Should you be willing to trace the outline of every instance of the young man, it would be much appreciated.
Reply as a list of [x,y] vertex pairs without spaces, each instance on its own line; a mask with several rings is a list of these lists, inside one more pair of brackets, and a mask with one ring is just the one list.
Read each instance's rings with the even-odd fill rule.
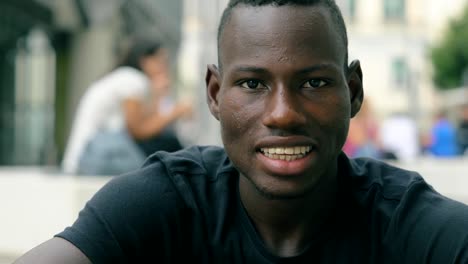
[[341,152],[347,133],[350,119],[358,112],[363,98],[361,69],[358,61],[347,63],[347,40],[345,27],[338,8],[332,0],[262,0],[232,0],[225,12],[219,30],[219,66],[209,65],[206,77],[208,106],[220,123],[224,149],[212,147],[196,147],[173,154],[156,153],[140,171],[114,179],[95,195],[80,214],[77,221],[63,232],[25,255],[18,263],[309,263],[468,263],[468,207],[439,195],[417,174],[392,167],[383,163],[366,159],[350,160]]

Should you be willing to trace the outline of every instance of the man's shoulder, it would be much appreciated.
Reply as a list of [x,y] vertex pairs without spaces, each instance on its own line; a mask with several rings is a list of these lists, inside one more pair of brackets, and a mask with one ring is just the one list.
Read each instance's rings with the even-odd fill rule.
[[220,174],[234,169],[226,155],[223,148],[212,146],[193,146],[176,152],[171,152],[159,151],[148,157],[142,167],[134,171],[113,178],[104,189],[119,189],[119,191],[129,190],[131,192],[138,190],[142,191],[150,189],[153,193],[164,193],[168,190],[160,190],[166,187],[174,190],[179,188],[183,184],[190,184],[190,179],[195,177],[207,181],[214,179]]
[[354,159],[349,161],[352,182],[356,188],[352,190],[361,208],[365,208],[366,226],[372,226],[371,239],[374,243],[382,243],[384,252],[396,262],[418,263],[422,258],[432,263],[440,263],[451,262],[456,259],[466,259],[467,255],[468,229],[468,207],[461,203],[450,199],[435,191],[418,173],[405,170],[384,162],[370,159]]
[[357,158],[349,160],[349,172],[351,183],[355,189],[356,192],[369,192],[370,190],[374,190],[385,199],[392,200],[399,200],[410,189],[413,184],[423,182],[424,184],[424,179],[416,172],[403,169],[383,161],[381,161],[369,158]]
[[[416,263],[421,259],[426,259],[419,253],[430,254],[434,253],[434,259],[444,257],[451,259],[459,253],[461,248],[466,244],[467,233],[459,230],[466,230],[468,210],[467,206],[452,200],[436,192],[418,173],[402,169],[385,162],[366,158],[349,159],[348,166],[350,191],[356,206],[352,209],[361,211],[361,220],[365,228],[372,227],[368,233],[371,244],[380,244],[384,246],[380,250],[397,263],[403,259],[409,263]],[[450,250],[446,245],[452,238],[454,247]],[[446,223],[451,223],[450,228]],[[433,257],[425,256],[429,259]]]
[[[223,148],[215,146],[192,146],[176,152],[171,152],[159,151],[149,156],[141,168],[137,170],[122,176],[120,180],[126,182],[117,184],[124,185],[133,186],[140,189],[146,189],[153,185],[160,186],[168,186],[185,196],[184,190],[192,189],[197,189],[197,185],[203,185],[205,181],[206,183],[224,178],[222,176],[235,170],[227,156]],[[162,190],[154,190],[158,193]]]
[[[223,149],[218,147],[205,147],[195,146],[180,151],[171,153],[165,152],[157,152],[147,159],[144,165],[139,169],[120,176],[116,176],[95,194],[90,203],[96,208],[100,208],[104,211],[109,211],[118,212],[128,207],[136,214],[145,212],[148,207],[158,208],[159,211],[175,210],[182,208],[195,206],[194,202],[199,195],[204,195],[200,189],[213,179],[232,168],[226,160],[226,156]],[[111,207],[109,201],[113,201]],[[227,177],[218,177],[223,179]]]
[[366,218],[368,222],[378,227],[381,232],[377,232],[377,238],[384,234],[388,224],[398,208],[407,205],[408,201],[413,201],[411,206],[418,207],[429,201],[419,200],[415,204],[413,200],[406,199],[408,197],[419,196],[425,193],[437,193],[424,180],[418,173],[402,169],[385,162],[367,158],[359,158],[355,159],[350,159],[348,163],[347,192],[352,198],[356,205],[355,209],[359,210],[363,212],[362,217]]
[[215,146],[193,146],[171,153],[163,151],[159,151],[150,156],[146,161],[142,168],[144,170],[161,169],[161,165],[170,174],[182,174],[186,175],[201,174],[215,174],[231,170],[232,166],[223,148]]

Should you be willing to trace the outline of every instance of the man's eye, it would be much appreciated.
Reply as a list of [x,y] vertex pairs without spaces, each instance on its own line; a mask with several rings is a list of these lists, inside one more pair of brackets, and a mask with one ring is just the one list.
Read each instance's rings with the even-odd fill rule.
[[311,79],[304,84],[304,88],[318,88],[328,84],[328,82],[321,79]]
[[248,80],[241,83],[240,86],[249,89],[256,89],[261,88],[264,86],[257,80]]

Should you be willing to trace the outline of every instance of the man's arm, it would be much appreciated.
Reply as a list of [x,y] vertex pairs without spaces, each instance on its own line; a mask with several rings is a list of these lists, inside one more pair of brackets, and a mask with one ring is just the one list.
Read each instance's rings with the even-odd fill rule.
[[76,247],[72,244],[66,240],[61,238],[56,237],[47,241],[32,249],[25,254],[13,263],[16,264],[27,264],[31,263],[38,264],[61,264],[65,263],[70,264],[91,264],[91,261]]
[[128,99],[123,102],[123,109],[125,116],[126,126],[130,134],[135,138],[141,140],[147,139],[160,134],[165,128],[178,119],[191,113],[192,111],[192,107],[191,103],[185,102],[181,102],[177,104],[167,113],[161,113],[159,110],[150,114],[145,113],[144,107],[141,101],[130,99]]

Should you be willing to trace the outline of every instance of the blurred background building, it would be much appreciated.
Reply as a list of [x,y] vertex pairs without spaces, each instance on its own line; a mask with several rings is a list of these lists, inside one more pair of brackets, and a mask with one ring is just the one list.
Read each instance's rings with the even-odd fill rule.
[[[180,132],[187,143],[220,144],[217,124],[210,116],[204,101],[204,74],[207,63],[216,63],[216,30],[218,19],[228,0],[93,0],[2,0],[0,4],[0,87],[0,165],[57,165],[61,159],[78,101],[90,83],[113,67],[118,50],[124,45],[129,35],[140,34],[152,35],[159,38],[170,48],[174,75],[177,76],[176,89],[177,96],[188,96],[196,99],[196,117],[193,123],[180,127]],[[452,0],[449,5],[443,0],[337,0],[348,23],[350,42],[350,58],[360,58],[363,67],[366,97],[370,100],[378,117],[383,118],[395,112],[406,112],[416,119],[421,128],[427,129],[434,111],[442,106],[466,103],[466,93],[460,89],[445,93],[439,93],[432,81],[432,69],[429,53],[431,46],[440,38],[450,19],[460,14],[467,0]]]
[[[204,101],[204,74],[207,63],[216,63],[216,30],[218,19],[228,0],[96,0],[2,0],[0,4],[0,77],[0,165],[57,165],[61,159],[78,101],[89,84],[114,66],[117,54],[130,35],[139,34],[151,35],[159,38],[170,48],[174,75],[177,76],[176,89],[177,96],[195,97],[197,114],[193,123],[180,126],[180,132],[186,143],[220,144],[217,123],[210,116]],[[467,0],[453,0],[448,4],[442,0],[337,0],[348,23],[350,42],[350,58],[360,58],[363,68],[366,97],[371,101],[378,118],[383,118],[395,112],[405,112],[411,115],[422,129],[427,129],[436,110],[447,105],[452,106],[466,102],[466,93],[460,89],[444,93],[438,92],[432,81],[432,69],[429,53],[432,46],[441,36],[450,19],[460,14]]]
[[111,69],[116,64],[116,54],[124,47],[129,35],[151,35],[162,40],[171,51],[171,58],[175,58],[180,45],[183,8],[183,0],[138,0],[134,1],[116,0],[2,0],[0,4],[0,77],[0,165],[54,165],[59,162],[66,142],[78,101],[91,82]]
[[439,41],[452,18],[460,15],[466,5],[467,0],[452,0],[449,4],[443,0],[338,0],[347,21],[350,40],[350,59],[356,58],[361,61],[364,73],[365,96],[371,101],[379,118],[383,118],[395,112],[406,112],[417,121],[422,129],[427,129],[435,111],[447,104],[452,107],[465,102],[468,98],[456,97],[460,100],[445,100],[433,83],[430,53],[435,43]]

